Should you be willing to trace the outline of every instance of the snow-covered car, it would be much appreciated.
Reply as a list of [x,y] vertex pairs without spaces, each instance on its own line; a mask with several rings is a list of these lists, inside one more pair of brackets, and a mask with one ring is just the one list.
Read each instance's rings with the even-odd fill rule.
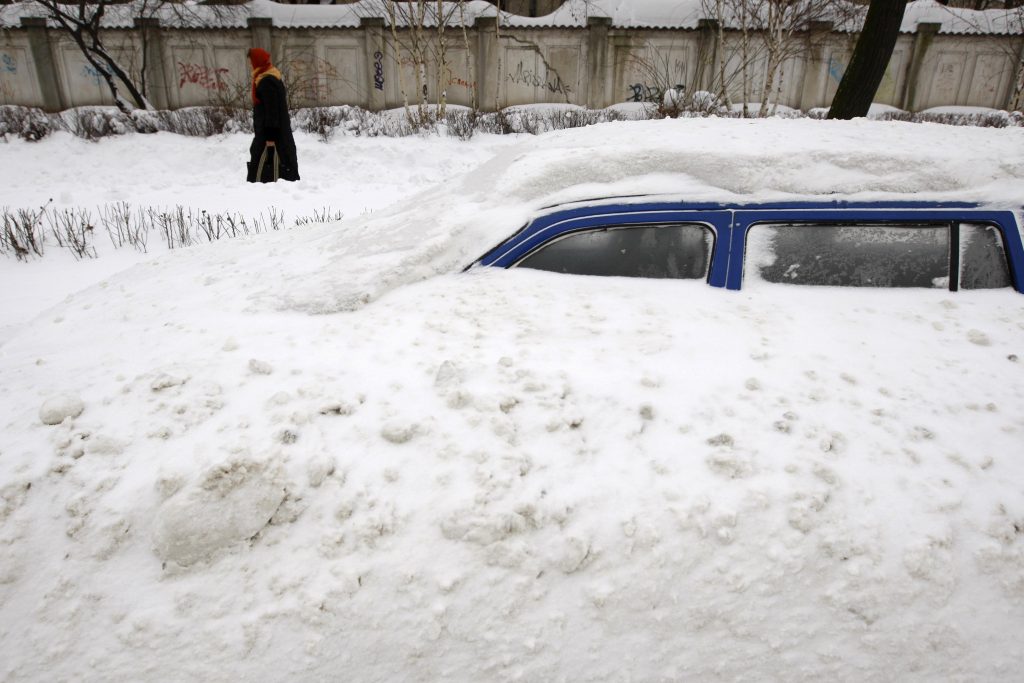
[[[76,292],[16,331],[0,350],[0,679],[16,681],[350,680],[355,681],[1018,681],[1024,656],[1024,410],[1024,298],[1005,283],[1019,287],[1024,130],[853,121],[683,119],[609,124],[495,144],[493,157],[472,172],[365,215],[168,253]],[[314,165],[346,165],[346,175],[411,167],[399,140],[386,156],[375,139],[335,138],[325,147],[309,135],[303,183],[224,191],[247,201],[308,191],[319,205],[343,183],[318,180]],[[657,245],[657,272],[692,278],[583,277],[509,265],[569,252],[553,270],[578,262],[576,240],[603,252]],[[786,286],[827,278],[862,256],[867,241],[873,253],[860,285],[905,276],[878,270],[893,243],[912,250],[915,288]],[[193,142],[199,160],[213,143],[223,147],[224,178],[249,140]],[[454,142],[416,139],[422,155],[459,153]],[[137,174],[126,143],[124,149],[109,173]],[[169,188],[182,197],[213,177]],[[582,227],[540,251],[553,231]],[[94,165],[96,145],[71,148]],[[143,150],[166,136],[138,136]],[[167,188],[163,166],[149,182]],[[650,273],[644,262],[621,274]]]
[[950,290],[1014,287],[1024,293],[1024,252],[1015,212],[967,203],[912,202],[800,202],[765,204],[695,204],[684,202],[636,201],[591,201],[582,206],[555,207],[534,218],[524,228],[480,258],[474,265],[529,268],[572,274],[705,280],[712,286],[740,290],[744,277],[770,282],[815,285],[946,288]]

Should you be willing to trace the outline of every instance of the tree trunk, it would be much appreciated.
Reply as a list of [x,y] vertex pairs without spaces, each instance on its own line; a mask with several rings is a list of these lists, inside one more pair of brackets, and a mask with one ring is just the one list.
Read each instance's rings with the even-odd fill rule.
[[858,38],[851,61],[842,78],[828,115],[830,119],[849,119],[866,116],[889,63],[899,32],[908,0],[871,0],[864,26]]
[[765,77],[761,93],[758,117],[763,118],[768,115],[769,101],[774,83],[774,78],[780,62],[780,58],[783,42],[781,38],[784,9],[769,3],[768,10],[768,21],[765,30],[765,39],[767,51],[767,60]]
[[500,93],[504,76],[503,72],[502,53],[500,25],[501,19],[501,0],[497,0],[497,8],[495,26],[496,64],[496,78],[495,99],[494,112],[500,111]]
[[719,87],[722,101],[727,108],[731,104],[726,83],[725,70],[726,65],[725,50],[725,42],[724,25],[725,21],[722,0],[716,0],[716,17],[718,34],[717,43],[718,68],[719,72]]
[[742,41],[741,48],[742,72],[742,118],[749,118],[748,75],[749,66],[748,61],[749,34],[748,30],[747,13],[748,8],[745,2],[741,6]]
[[446,114],[447,99],[446,80],[448,72],[447,57],[447,47],[445,35],[445,24],[448,18],[444,13],[443,0],[437,0],[437,14],[438,56],[437,73],[438,89],[437,93],[438,101],[438,119],[443,120]]
[[465,0],[459,0],[460,22],[462,29],[464,45],[466,50],[466,59],[467,71],[471,85],[471,105],[472,113],[475,115],[478,110],[477,87],[476,78],[475,55],[474,51],[470,44],[465,16]]

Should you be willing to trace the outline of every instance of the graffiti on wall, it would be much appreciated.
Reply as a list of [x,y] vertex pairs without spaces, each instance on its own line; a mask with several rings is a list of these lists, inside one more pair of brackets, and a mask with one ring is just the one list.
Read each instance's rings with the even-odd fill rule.
[[13,56],[6,53],[0,53],[0,100],[6,102],[14,99],[14,87],[8,79],[2,77],[17,74],[17,63]]
[[[878,101],[882,101],[894,97],[896,84],[891,69],[891,64],[884,73],[877,92]],[[830,55],[827,64],[827,71],[829,79],[837,85],[841,82],[846,70],[847,65],[834,56]]]
[[379,51],[374,52],[374,88],[381,91],[384,89],[384,85],[383,54]]
[[828,62],[828,71],[829,77],[837,83],[841,81],[846,68],[844,64],[830,55]]
[[[651,86],[644,83],[638,83],[627,86],[633,92],[628,101],[635,102],[662,103],[664,99],[665,89],[658,86]],[[676,84],[670,88],[680,93],[685,92],[685,85],[681,84]]]
[[468,89],[472,89],[476,87],[476,82],[471,82],[461,77],[456,75],[452,72],[451,68],[446,68],[446,84],[450,86],[454,85]]
[[290,60],[287,64],[289,87],[297,99],[309,101],[323,101],[328,99],[330,95],[330,81],[340,78],[336,67],[326,60],[321,58],[315,58],[311,60],[301,59]]
[[178,62],[179,90],[188,84],[193,84],[210,91],[223,91],[228,89],[228,85],[224,81],[222,77],[230,73],[228,68],[211,68],[201,64]]
[[545,68],[543,72],[526,68],[521,60],[516,67],[508,73],[507,80],[513,84],[530,86],[543,88],[552,93],[560,94],[569,97],[573,91],[571,86],[565,84],[557,73],[549,71]]
[[90,64],[85,64],[81,71],[82,75],[91,81],[95,86],[99,87],[103,82],[103,76],[100,71]]

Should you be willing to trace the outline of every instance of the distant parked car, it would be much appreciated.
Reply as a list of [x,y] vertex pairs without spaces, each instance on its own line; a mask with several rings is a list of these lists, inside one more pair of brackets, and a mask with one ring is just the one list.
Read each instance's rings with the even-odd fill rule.
[[1019,222],[1013,211],[987,208],[968,203],[903,202],[881,203],[819,202],[736,205],[646,201],[625,203],[622,198],[601,202],[557,207],[536,217],[520,231],[481,257],[475,265],[530,268],[571,274],[706,280],[711,286],[738,289],[751,280],[810,285],[968,289],[1013,288],[1024,294],[1024,250]]

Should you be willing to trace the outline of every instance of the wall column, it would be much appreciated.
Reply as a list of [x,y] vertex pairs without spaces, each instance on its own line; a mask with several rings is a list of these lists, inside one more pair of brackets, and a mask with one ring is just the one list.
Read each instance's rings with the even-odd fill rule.
[[906,81],[906,88],[898,104],[900,108],[913,112],[917,110],[921,95],[921,88],[917,81],[920,76],[921,68],[930,47],[941,28],[941,24],[935,23],[918,23],[915,36],[913,51]]
[[375,17],[366,17],[359,19],[364,38],[366,63],[370,72],[361,76],[369,79],[365,106],[370,110],[379,111],[386,108],[385,84],[385,67],[386,47],[384,39],[384,31],[385,23],[383,18]]
[[35,69],[35,75],[40,94],[42,98],[44,110],[52,112],[62,111],[68,107],[62,93],[51,47],[45,18],[27,17],[22,17],[20,21],[27,34]]
[[272,25],[272,19],[268,17],[249,17],[247,23],[250,33],[250,47],[261,48],[271,53],[272,59],[277,56],[273,54],[271,41]]
[[605,85],[609,73],[608,62],[608,35],[611,24],[611,19],[606,17],[589,17],[587,21],[588,37],[587,64],[588,68],[587,77],[587,93],[586,106],[591,109],[600,109],[609,105]]
[[159,19],[154,17],[135,17],[134,23],[144,47],[144,76],[146,84],[146,97],[154,108],[161,110],[169,109],[172,104],[167,79],[164,60],[163,39]]
[[808,41],[806,54],[803,61],[804,69],[804,75],[799,100],[799,108],[804,111],[817,107],[828,106],[829,102],[824,102],[828,80],[828,67],[825,57],[825,44],[834,28],[832,22],[815,21],[809,24],[807,37]]
[[720,48],[719,41],[718,21],[714,19],[701,19],[697,22],[700,34],[697,53],[697,62],[694,73],[694,82],[686,84],[688,96],[692,96],[696,91],[707,91],[714,92],[717,75],[717,62]]
[[[477,17],[474,25],[477,35],[476,73],[478,92],[478,105],[481,111],[487,111],[493,107],[500,93],[501,84],[497,80],[497,63],[499,46],[496,38],[497,18],[493,17]],[[507,65],[503,65],[503,70],[507,72]]]

